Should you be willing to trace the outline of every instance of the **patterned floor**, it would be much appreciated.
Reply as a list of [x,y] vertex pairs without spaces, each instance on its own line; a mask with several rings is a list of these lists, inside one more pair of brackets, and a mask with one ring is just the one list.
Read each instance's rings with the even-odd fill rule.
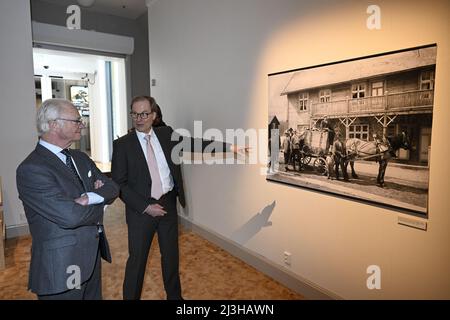
[[[288,300],[297,299],[303,299],[303,297],[288,289],[209,242],[195,234],[181,229],[180,234],[180,272],[184,298],[188,300],[237,300],[252,299],[271,300],[284,299]],[[105,217],[105,224],[113,258],[113,264],[103,263],[102,267],[103,281],[103,299],[117,300],[122,298],[122,284],[127,256],[127,230],[124,217],[124,205],[119,199],[114,204],[108,208]],[[0,272],[0,299],[35,299],[35,295],[27,291],[27,283],[31,240],[30,236],[7,240],[5,249],[6,263],[6,269]],[[155,237],[149,257],[143,292],[142,299],[157,300],[165,299],[161,273],[159,248]]]

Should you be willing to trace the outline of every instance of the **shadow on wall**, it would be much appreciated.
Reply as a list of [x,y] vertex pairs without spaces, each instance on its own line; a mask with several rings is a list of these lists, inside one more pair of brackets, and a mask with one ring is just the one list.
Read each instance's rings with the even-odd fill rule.
[[260,231],[263,227],[267,227],[272,225],[272,223],[269,219],[276,205],[276,201],[273,201],[271,205],[266,206],[262,211],[254,216],[247,222],[241,227],[232,234],[231,238],[235,241],[242,245],[246,244],[250,239]]

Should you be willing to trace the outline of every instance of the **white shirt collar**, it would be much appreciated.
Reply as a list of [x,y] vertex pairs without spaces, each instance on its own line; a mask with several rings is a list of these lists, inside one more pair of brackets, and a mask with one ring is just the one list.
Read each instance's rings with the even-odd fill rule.
[[155,136],[151,133],[153,133],[153,129],[152,127],[148,134],[147,133],[141,132],[136,130],[136,133],[138,137],[140,140],[144,140],[145,142],[145,137],[148,135],[152,136],[151,137]]
[[40,139],[39,140],[39,144],[42,146],[46,148],[53,153],[56,154],[60,153],[63,149],[60,147],[50,143],[44,140]]

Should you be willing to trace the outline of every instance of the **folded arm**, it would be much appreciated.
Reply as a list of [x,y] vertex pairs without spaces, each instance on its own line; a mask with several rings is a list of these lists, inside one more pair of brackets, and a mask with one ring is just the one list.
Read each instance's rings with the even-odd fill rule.
[[86,156],[87,160],[89,163],[90,170],[95,181],[95,190],[92,192],[88,192],[89,201],[90,205],[93,201],[93,204],[98,203],[98,198],[94,195],[97,195],[103,198],[103,204],[111,204],[119,195],[120,190],[118,185],[111,179],[109,178],[99,170],[95,164],[90,158]]
[[52,172],[48,169],[31,164],[27,164],[19,167],[17,171],[17,185],[19,193],[19,198],[23,201],[24,205],[30,208],[38,214],[64,228],[70,229],[79,227],[80,226],[96,224],[100,219],[104,210],[96,210],[96,206],[84,206],[76,203],[74,198],[70,197],[63,191],[65,189],[59,183]]

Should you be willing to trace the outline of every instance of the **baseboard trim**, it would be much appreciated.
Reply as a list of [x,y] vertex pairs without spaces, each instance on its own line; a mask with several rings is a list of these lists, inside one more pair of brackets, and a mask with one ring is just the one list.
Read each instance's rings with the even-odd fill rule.
[[6,227],[6,239],[14,238],[16,237],[25,236],[30,234],[30,232],[28,224],[25,224],[21,225],[17,225]]
[[186,229],[199,235],[218,246],[232,255],[236,257],[285,286],[301,295],[307,299],[312,300],[342,300],[343,298],[302,278],[290,271],[283,268],[278,265],[233,241],[224,237],[217,233],[207,228],[194,223],[190,220],[182,216],[179,216],[180,224]]

